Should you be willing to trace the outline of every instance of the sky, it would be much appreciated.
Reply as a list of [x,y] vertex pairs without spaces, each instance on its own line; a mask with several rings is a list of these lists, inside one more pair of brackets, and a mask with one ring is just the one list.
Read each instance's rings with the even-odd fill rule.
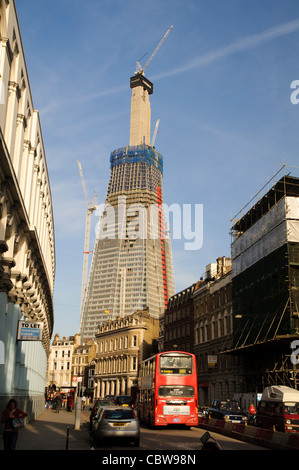
[[[170,26],[174,26],[146,69],[145,75],[154,84],[154,92],[151,96],[151,134],[159,118],[160,122],[155,144],[164,161],[163,184],[164,204],[190,207],[195,229],[195,207],[204,209],[201,227],[202,242],[197,249],[186,249],[186,236],[172,240],[172,247],[176,293],[196,282],[203,275],[208,264],[216,262],[218,257],[231,257],[231,225],[239,211],[256,198],[286,172],[299,177],[299,92],[299,11],[298,0],[176,0],[152,0],[148,2],[126,0],[15,0],[34,107],[39,111],[52,195],[55,231],[56,267],[54,298],[54,334],[67,337],[79,332],[85,222],[87,206],[78,169],[77,159],[81,163],[90,202],[97,194],[97,204],[103,204],[110,178],[110,152],[129,143],[131,89],[129,78],[135,74],[137,61],[144,65]],[[89,249],[93,250],[97,217],[93,215]]]

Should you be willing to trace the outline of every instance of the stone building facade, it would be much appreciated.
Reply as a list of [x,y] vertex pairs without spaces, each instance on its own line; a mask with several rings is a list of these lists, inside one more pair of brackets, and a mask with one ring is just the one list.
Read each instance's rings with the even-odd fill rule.
[[114,320],[110,320],[99,325],[96,337],[97,347],[94,381],[95,389],[95,397],[103,397],[110,394],[115,395],[121,394],[130,395],[135,399],[137,391],[138,369],[140,363],[152,354],[157,352],[156,345],[159,333],[159,320],[152,317],[149,313],[147,308],[124,317],[119,317]]
[[59,334],[56,334],[52,343],[48,359],[47,380],[47,388],[54,388],[58,391],[64,388],[70,388],[72,385],[72,378],[73,352],[80,344],[80,335],[60,338]]
[[96,343],[93,341],[85,341],[79,345],[74,347],[73,355],[72,360],[72,377],[76,377],[77,387],[77,391],[80,396],[86,395],[93,396],[90,385],[89,380],[89,373],[91,368],[91,364],[96,355]]
[[163,349],[164,351],[177,350],[189,352],[193,352],[193,342],[194,338],[193,331],[194,327],[193,322],[194,318],[193,303],[193,294],[196,284],[194,284],[171,297],[168,302],[167,308],[164,313],[163,319],[160,322],[160,331],[164,333]]
[[193,293],[194,309],[194,346],[193,351],[197,358],[199,398],[199,404],[208,405],[212,399],[217,398],[222,400],[233,397],[233,394],[239,392],[242,380],[237,357],[224,352],[231,347],[233,335],[232,287],[231,276],[231,262],[230,258],[220,257],[214,265],[214,272],[207,274],[205,280],[199,281]]
[[[51,191],[39,114],[34,107],[15,4],[14,0],[0,0],[0,173],[0,349],[2,353],[0,359],[0,405],[3,409],[8,399],[13,396],[18,400],[19,406],[26,410],[29,416],[37,415],[44,410],[44,396],[48,355],[53,328],[54,315],[53,308],[53,295],[55,271],[55,256],[54,223]],[[43,330],[42,341],[16,341],[19,320],[42,324]]]

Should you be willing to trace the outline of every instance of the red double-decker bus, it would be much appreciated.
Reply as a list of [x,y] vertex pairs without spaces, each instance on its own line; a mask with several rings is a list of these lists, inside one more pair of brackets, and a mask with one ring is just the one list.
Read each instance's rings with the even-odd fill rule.
[[197,381],[196,360],[194,355],[190,353],[178,351],[167,351],[155,355],[145,360],[141,363],[139,371],[137,409],[139,418],[141,422],[146,423],[152,426],[164,426],[174,424],[182,424],[188,426],[198,426],[198,400]]

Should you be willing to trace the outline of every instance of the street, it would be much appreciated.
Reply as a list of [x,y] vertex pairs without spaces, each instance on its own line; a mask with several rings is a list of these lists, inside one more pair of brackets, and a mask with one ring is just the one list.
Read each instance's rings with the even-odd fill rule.
[[[151,428],[146,425],[141,425],[141,431],[140,448],[134,447],[129,443],[113,440],[109,441],[105,441],[99,446],[94,447],[89,430],[89,411],[85,410],[81,412],[81,424],[80,429],[75,430],[75,412],[69,413],[63,409],[59,414],[52,410],[46,410],[43,414],[20,430],[17,446],[17,450],[24,450],[28,451],[41,450],[82,450],[86,451],[94,449],[96,454],[102,451],[106,454],[116,455],[120,451],[130,455],[136,455],[136,451],[155,452],[174,454],[179,453],[188,455],[200,449],[200,437],[205,433],[204,429],[193,427],[191,429],[179,428]],[[223,450],[265,450],[265,448],[257,446],[230,438],[217,433],[211,432],[211,436],[217,440]],[[67,429],[70,429],[69,439],[67,443]]]
[[[161,450],[186,451],[186,452],[198,450],[200,449],[200,437],[204,434],[205,430],[199,428],[193,427],[191,429],[173,428],[155,428],[155,429],[142,425],[141,428],[141,433],[140,450]],[[223,450],[265,450],[264,448],[240,441],[215,433],[210,433],[212,437],[216,439]],[[118,445],[113,441],[107,441],[101,446],[95,449],[108,450],[112,452],[115,450],[132,450],[132,453],[137,449],[128,445]]]

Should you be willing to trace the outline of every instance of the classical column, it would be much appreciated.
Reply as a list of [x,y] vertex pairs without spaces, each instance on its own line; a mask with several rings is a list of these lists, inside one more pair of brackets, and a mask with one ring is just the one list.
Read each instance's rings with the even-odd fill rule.
[[8,151],[11,156],[13,155],[15,138],[17,119],[16,120],[18,109],[18,101],[20,97],[20,92],[19,87],[17,83],[9,80],[8,87],[7,112],[5,125],[4,136]]
[[116,395],[120,395],[120,381],[117,377],[116,382]]

